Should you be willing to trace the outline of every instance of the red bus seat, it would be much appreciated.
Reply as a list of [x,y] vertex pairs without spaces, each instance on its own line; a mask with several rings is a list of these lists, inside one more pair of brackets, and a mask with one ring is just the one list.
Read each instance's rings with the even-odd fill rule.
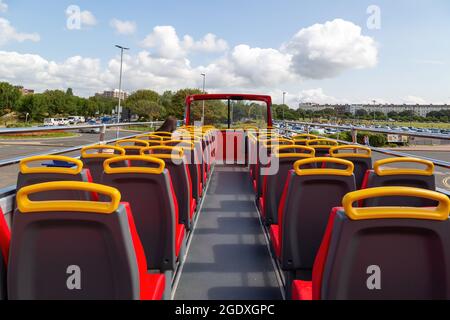
[[203,185],[201,181],[201,170],[200,161],[197,157],[197,152],[196,154],[194,142],[191,142],[191,140],[168,140],[163,143],[163,145],[170,146],[178,147],[184,149],[184,154],[186,158],[189,171],[192,183],[192,192],[193,196],[197,203],[199,203],[203,190]]
[[1,256],[0,267],[0,300],[7,300],[7,287],[6,283],[7,275],[7,269],[9,257],[10,241],[11,235],[10,230],[8,226],[4,217],[4,213],[0,207],[0,252]]
[[[300,277],[310,278],[315,257],[323,236],[331,209],[340,204],[344,195],[355,190],[355,182],[353,172],[353,163],[342,159],[325,157],[323,158],[309,158],[295,162],[294,169],[290,171],[284,189],[279,209],[278,225],[271,225],[270,234],[275,253],[279,260],[283,270],[288,270],[298,273]],[[334,163],[347,166],[345,170],[320,168],[306,169],[300,168],[307,165],[324,163]]]
[[149,155],[164,160],[165,166],[169,171],[178,204],[179,216],[178,218],[180,223],[184,224],[187,230],[191,230],[192,221],[196,208],[196,201],[192,195],[192,182],[186,162],[183,149],[178,147],[164,146],[152,147],[144,148],[140,151],[142,156]]
[[89,170],[92,178],[92,182],[96,183],[100,183],[103,172],[103,163],[106,159],[117,156],[125,156],[125,151],[123,148],[114,146],[106,145],[95,145],[93,146],[84,147],[81,151],[81,155],[80,159],[83,163],[83,167]]
[[[434,169],[434,165],[431,161],[414,158],[400,157],[402,158],[393,158],[383,159],[375,162],[373,170],[367,171],[365,177],[362,188],[368,188],[390,186],[399,186],[419,188],[435,191],[436,187],[435,182]],[[388,197],[384,198],[371,198],[364,201],[363,205],[368,207],[377,206],[405,206],[420,207],[435,206],[434,202],[426,198],[402,197]],[[389,166],[393,164],[420,165],[426,166],[424,169],[416,168],[394,168]]]
[[338,142],[334,140],[328,139],[310,139],[305,142],[306,146],[313,147],[316,151],[316,157],[323,157],[328,155],[332,147],[338,146]]
[[[117,188],[120,192],[123,200],[131,204],[137,229],[147,257],[149,269],[165,270],[174,270],[183,243],[185,231],[184,225],[178,222],[178,209],[177,202],[169,171],[165,167],[165,162],[160,159],[148,156],[126,156],[107,159],[104,163],[104,171],[101,184]],[[126,161],[130,163],[130,167],[111,167],[114,163]],[[147,162],[147,166],[142,166],[142,162]]]
[[[127,203],[120,204],[120,192],[116,189],[91,183],[68,181],[60,181],[34,185],[22,188],[17,194],[18,207],[12,227],[10,258],[8,269],[8,298],[15,300],[96,300],[161,299],[165,288],[165,275],[157,273],[147,273],[146,259],[135,228],[130,208]],[[99,193],[110,199],[104,202],[76,201],[31,201],[29,195],[56,190],[73,190]]]
[[[450,299],[450,239],[449,227],[450,200],[446,195],[429,190],[406,187],[379,187],[350,193],[343,198],[343,208],[335,208],[330,216],[327,228],[318,254],[315,261],[312,281],[293,281],[292,298],[304,300],[372,300],[405,299],[422,300],[433,299],[446,300]],[[424,208],[394,206],[354,208],[352,203],[375,197],[400,197],[424,198],[438,204],[436,207]]]
[[128,155],[140,155],[140,150],[145,147],[149,147],[149,142],[145,140],[137,139],[124,139],[126,140],[121,140],[117,141],[115,145],[124,149],[127,156]]
[[315,156],[315,150],[311,147],[292,145],[285,146],[279,146],[275,147],[270,161],[271,165],[278,167],[277,173],[264,176],[263,190],[263,194],[260,200],[260,208],[264,221],[267,225],[276,224],[278,223],[278,210],[282,194],[287,178],[289,172],[293,167],[294,163],[299,160],[306,158],[310,158]]
[[[346,145],[334,147],[329,150],[331,157],[343,159],[350,161],[355,165],[354,172],[356,184],[356,188],[359,189],[362,187],[365,175],[368,170],[372,169],[372,152],[370,148],[362,146],[356,145]],[[352,152],[346,152],[346,150],[352,150]]]
[[[77,159],[63,156],[51,155],[47,155],[43,156],[36,156],[24,159],[20,163],[16,190],[18,191],[22,188],[30,185],[55,181],[69,181],[92,182],[92,178],[88,169],[83,169],[83,162]],[[72,190],[57,190],[44,193],[30,195],[32,200],[55,200],[64,199],[81,200],[96,199],[96,195]],[[59,161],[73,164],[73,167],[51,167],[43,166],[44,161]]]

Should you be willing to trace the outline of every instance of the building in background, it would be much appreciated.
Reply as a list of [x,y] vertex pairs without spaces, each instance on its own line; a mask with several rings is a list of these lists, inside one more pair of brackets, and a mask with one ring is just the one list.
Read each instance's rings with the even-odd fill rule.
[[412,111],[416,115],[426,117],[428,113],[433,111],[450,110],[450,105],[445,104],[443,105],[411,105],[377,104],[372,105],[370,104],[349,104],[337,105],[327,104],[305,103],[300,103],[299,105],[300,109],[307,111],[321,111],[327,109],[334,109],[338,114],[350,113],[355,116],[356,111],[362,109],[369,113],[377,112],[381,112],[386,115],[391,112],[400,113],[406,111]]
[[[114,89],[116,90],[105,91],[102,93],[96,93],[96,96],[101,96],[107,98],[112,98],[119,99],[119,91],[118,89]],[[120,94],[121,96],[121,100],[126,100],[128,97],[128,93],[124,91],[123,90]]]
[[18,89],[19,89],[23,96],[24,95],[31,95],[35,93],[36,92],[32,89],[27,89],[22,86],[14,86]]

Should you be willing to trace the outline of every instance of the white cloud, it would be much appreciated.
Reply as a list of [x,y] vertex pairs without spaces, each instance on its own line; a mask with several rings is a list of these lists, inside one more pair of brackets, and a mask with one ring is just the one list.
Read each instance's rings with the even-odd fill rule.
[[9,21],[3,18],[0,18],[0,46],[5,44],[11,41],[22,42],[29,40],[30,41],[36,42],[40,41],[40,37],[39,34],[35,33],[25,33],[17,32],[15,28],[13,27]]
[[0,13],[8,12],[7,11],[8,9],[8,5],[1,0],[0,1]]
[[80,15],[81,19],[81,24],[83,25],[90,26],[94,26],[97,24],[97,20],[95,16],[94,16],[92,12],[85,10],[86,11],[81,11]]
[[360,69],[374,67],[377,63],[377,57],[378,51],[374,40],[370,37],[361,35],[361,28],[351,22],[340,19],[336,19],[322,24],[316,24],[307,28],[302,29],[287,43],[282,47],[283,51],[292,54],[292,63],[293,71],[306,78],[319,79],[334,77],[349,69]]
[[217,36],[211,33],[207,33],[202,39],[198,41],[194,41],[192,37],[188,35],[184,36],[184,47],[189,50],[203,52],[222,52],[228,49],[228,45],[226,41],[222,39],[218,39]]
[[424,99],[423,98],[411,95],[408,96],[401,99],[402,103],[409,104],[419,104],[419,105],[423,104],[427,104],[428,102]]
[[130,35],[135,33],[137,28],[136,22],[132,21],[124,21],[117,19],[112,19],[110,23],[111,27],[113,27],[116,31],[116,33],[123,35]]
[[141,43],[143,47],[155,49],[157,55],[162,58],[172,59],[184,56],[185,54],[184,49],[183,49],[179,38],[174,27],[170,26],[156,26],[153,30]]
[[301,91],[298,95],[299,99],[299,102],[311,103],[326,104],[333,104],[342,103],[344,102],[334,97],[326,95],[323,90],[322,88],[317,88],[315,89],[310,89]]
[[181,41],[174,27],[172,26],[156,26],[151,33],[147,35],[145,39],[141,43],[142,47],[154,49],[158,56],[164,58],[176,58],[185,57],[190,52],[196,51],[201,52],[222,52],[228,49],[228,45],[226,41],[222,39],[218,39],[217,36],[211,33],[206,34],[201,40],[196,41],[189,35],[185,35]]
[[[289,90],[298,86],[300,82],[308,78],[336,75],[348,69],[369,67],[376,63],[377,49],[372,39],[361,35],[361,30],[352,23],[341,20],[335,20],[324,24],[303,29],[281,48],[264,48],[252,47],[247,44],[240,44],[230,48],[226,41],[209,32],[198,40],[187,34],[180,38],[173,26],[156,26],[141,42],[144,50],[124,56],[124,89],[131,91],[142,88],[151,88],[158,91],[171,90],[188,87],[201,87],[201,73],[207,73],[207,91],[241,91],[265,93],[275,92],[277,97],[282,96],[279,89]],[[104,62],[105,68],[99,59],[76,56],[61,62],[51,61],[38,55],[28,55],[11,52],[0,52],[0,80],[6,80],[40,90],[48,88],[61,88],[72,87],[78,94],[90,95],[97,91],[117,87],[120,60],[118,56]],[[314,89],[290,94],[287,101],[295,107],[300,99],[308,99],[316,103],[335,102],[339,100],[324,94],[323,89]],[[203,65],[192,65],[189,56],[196,52],[220,54]],[[133,32],[133,27],[126,22],[115,19],[110,23],[119,32]],[[92,17],[90,24],[94,23],[96,17]],[[297,67],[302,58],[302,68]],[[364,54],[367,49],[371,54]],[[325,40],[333,42],[327,44]]]

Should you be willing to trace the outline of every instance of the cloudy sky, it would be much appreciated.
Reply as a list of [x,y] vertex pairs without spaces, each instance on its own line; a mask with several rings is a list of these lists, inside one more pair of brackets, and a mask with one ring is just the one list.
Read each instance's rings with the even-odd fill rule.
[[118,1],[58,0],[0,0],[0,81],[6,81],[38,90],[73,88],[76,94],[88,96],[98,91],[117,88],[120,62],[119,52],[113,44],[120,44],[132,48],[124,57],[124,89],[128,91],[146,87],[160,92],[187,87],[201,88],[202,82],[201,72],[207,74],[206,85],[209,92],[243,92],[272,94],[275,102],[281,102],[283,91],[287,92],[287,102],[295,108],[299,101],[325,103],[358,103],[371,101],[401,103],[450,103],[450,2],[446,0],[343,0],[339,1],[311,0],[224,0],[220,1],[180,0],[151,1],[137,0]]

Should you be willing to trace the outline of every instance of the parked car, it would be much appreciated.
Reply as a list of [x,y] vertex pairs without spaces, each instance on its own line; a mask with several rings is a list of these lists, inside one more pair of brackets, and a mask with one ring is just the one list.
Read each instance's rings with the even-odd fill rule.
[[[100,133],[100,128],[98,127],[94,127],[96,128],[82,128],[78,131],[81,133]],[[97,125],[97,122],[95,120],[91,120],[87,122],[86,125]]]
[[59,123],[58,119],[54,118],[45,118],[44,121],[44,126],[58,126],[59,124]]

